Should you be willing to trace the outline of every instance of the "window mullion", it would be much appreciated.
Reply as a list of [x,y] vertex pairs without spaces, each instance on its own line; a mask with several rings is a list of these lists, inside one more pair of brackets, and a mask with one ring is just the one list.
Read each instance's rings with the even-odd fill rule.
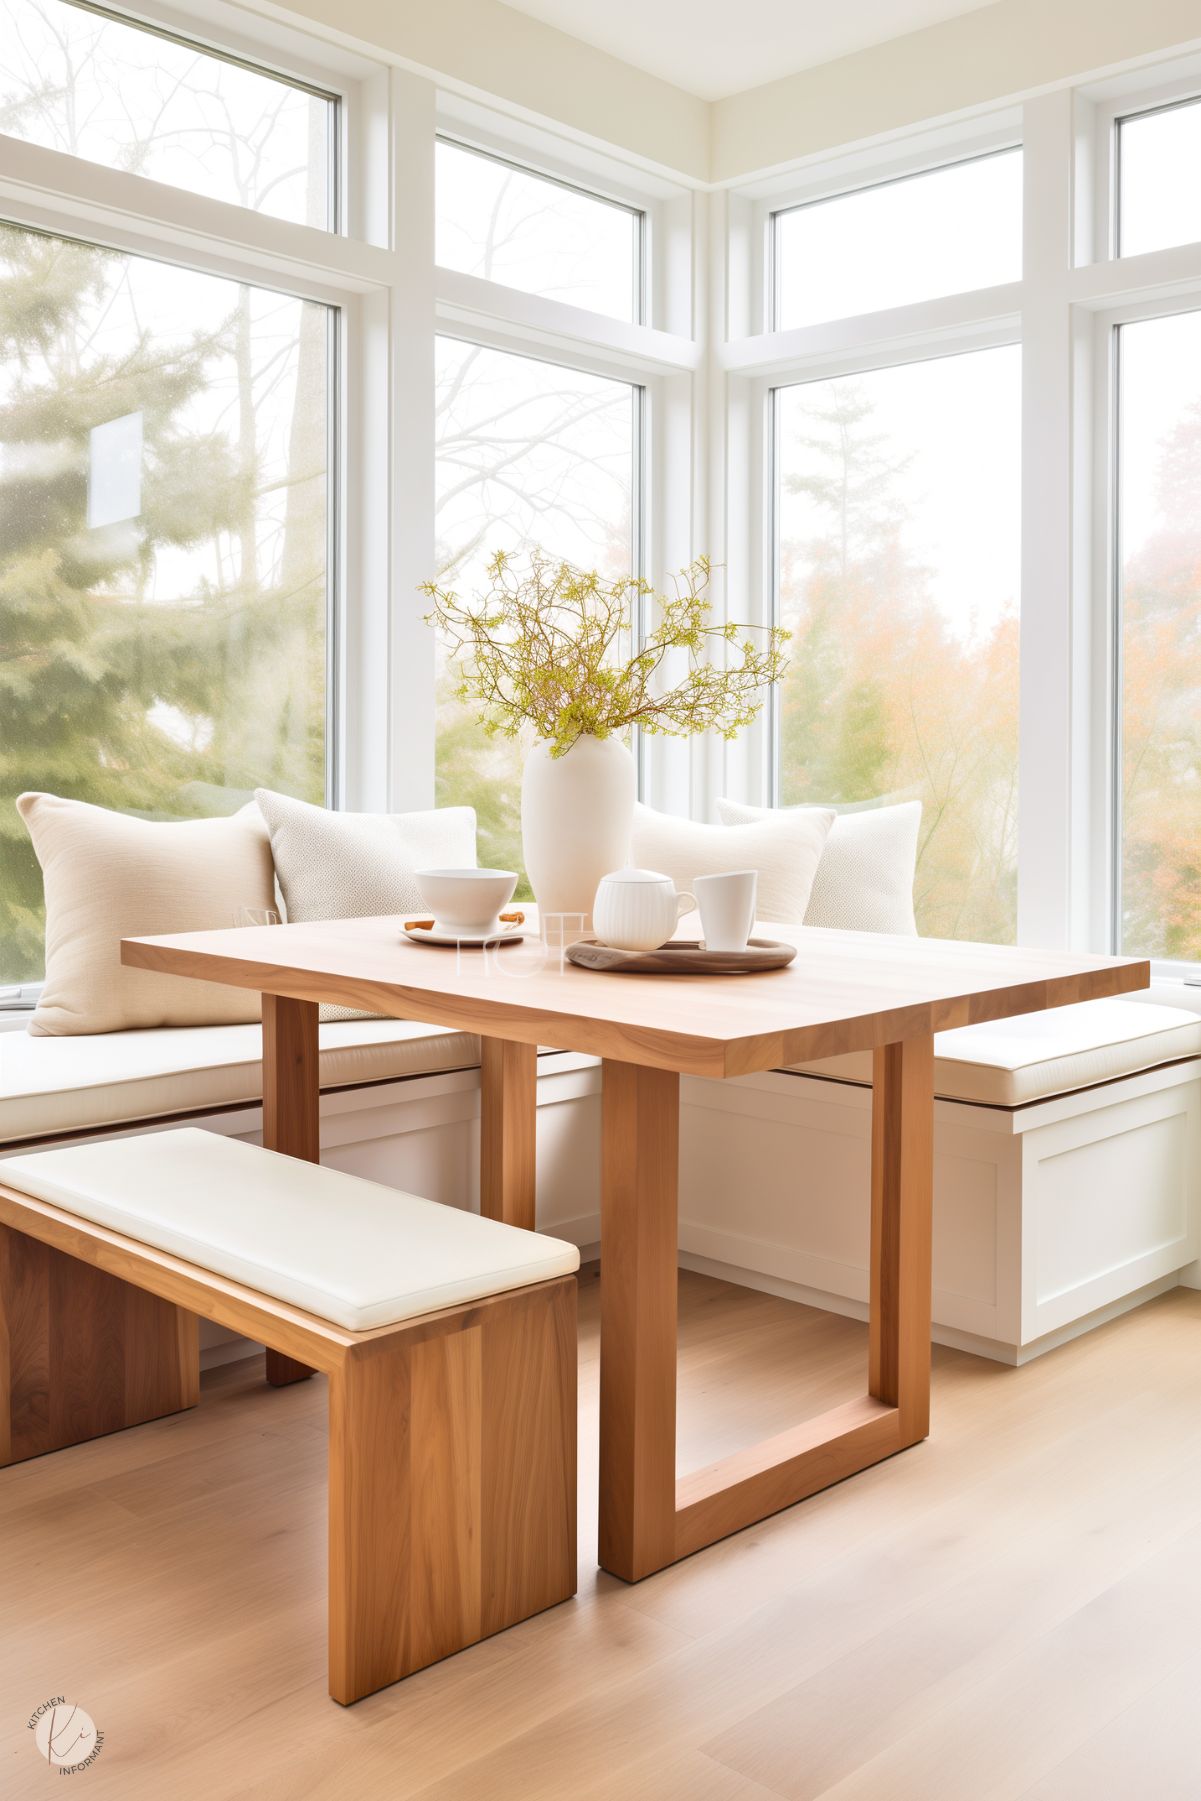
[[388,283],[395,274],[395,261],[390,252],[313,227],[272,218],[209,197],[190,194],[164,184],[0,135],[0,213],[8,222],[141,255],[182,263],[211,273],[286,289],[302,297],[329,303],[347,292],[363,292]]
[[1029,103],[1024,116],[1022,479],[1021,726],[1019,797],[1018,939],[1025,944],[1064,948],[1087,935],[1086,896],[1087,859],[1081,867],[1081,840],[1087,832],[1087,732],[1088,687],[1077,661],[1088,620],[1087,556],[1077,542],[1073,504],[1073,412],[1072,319],[1069,288],[1074,131],[1071,93],[1061,91]]

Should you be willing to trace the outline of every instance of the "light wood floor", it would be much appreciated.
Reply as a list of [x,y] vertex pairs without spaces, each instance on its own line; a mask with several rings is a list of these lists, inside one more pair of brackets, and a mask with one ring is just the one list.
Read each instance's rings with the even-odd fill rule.
[[[936,1349],[933,1436],[927,1443],[632,1589],[594,1567],[598,1285],[586,1277],[582,1295],[580,1592],[578,1599],[344,1712],[326,1699],[324,1663],[324,1385],[268,1390],[254,1361],[210,1373],[198,1410],[0,1473],[0,1796],[44,1796],[51,1778],[24,1723],[38,1702],[61,1693],[90,1711],[106,1738],[99,1760],[76,1780],[84,1794],[128,1801],[318,1801],[597,1801],[817,1801],[1197,1801],[1201,1777],[1201,1294],[1179,1290],[1019,1371]],[[688,1274],[681,1278],[681,1467],[697,1465],[861,1389],[866,1333],[860,1325]]]

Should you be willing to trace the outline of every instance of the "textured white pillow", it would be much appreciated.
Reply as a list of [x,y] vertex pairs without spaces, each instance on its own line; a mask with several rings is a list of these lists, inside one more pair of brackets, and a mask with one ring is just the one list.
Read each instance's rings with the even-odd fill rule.
[[472,807],[457,807],[390,815],[333,811],[264,789],[254,792],[269,831],[277,878],[290,923],[420,912],[424,907],[414,872],[427,867],[476,867],[476,816]]
[[[821,856],[804,919],[807,926],[908,935],[917,935],[912,896],[922,806],[919,800],[893,805],[836,814]],[[827,808],[761,809],[722,799],[716,804],[724,827],[740,831],[750,821],[816,812],[827,817]]]
[[640,804],[636,808],[632,836],[632,860],[635,865],[669,875],[678,889],[688,889],[696,876],[755,869],[758,873],[757,917],[765,922],[802,923],[826,838],[835,817],[832,811],[808,808],[802,813],[771,813],[757,821],[733,827],[705,824],[658,812]]
[[[414,876],[421,868],[477,866],[476,815],[472,807],[445,808],[391,815],[333,811],[260,788],[255,796],[269,829],[277,879],[289,922],[419,913],[426,909]],[[372,1014],[323,1003],[318,1014],[324,1022],[370,1018]]]
[[272,908],[275,898],[269,841],[261,817],[252,804],[229,817],[166,822],[151,821],[49,794],[25,793],[16,801],[43,871],[46,911],[46,966],[44,988],[28,1029],[35,1035],[92,1034],[136,1028],[240,1024],[260,1019],[260,996],[244,989],[121,966],[121,938],[231,927],[240,907]]

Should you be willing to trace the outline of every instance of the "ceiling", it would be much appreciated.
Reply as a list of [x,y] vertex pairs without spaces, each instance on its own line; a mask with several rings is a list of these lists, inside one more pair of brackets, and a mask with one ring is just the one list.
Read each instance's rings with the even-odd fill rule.
[[505,4],[708,100],[714,100],[991,4],[993,0],[843,0],[840,6],[825,0],[603,0],[504,0]]

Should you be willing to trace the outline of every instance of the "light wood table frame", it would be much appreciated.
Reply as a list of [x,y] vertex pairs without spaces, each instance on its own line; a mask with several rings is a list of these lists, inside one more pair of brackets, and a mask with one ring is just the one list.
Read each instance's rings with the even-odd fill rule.
[[[530,1228],[534,1225],[536,1057],[539,1044],[603,1058],[600,1563],[632,1582],[923,1439],[929,1430],[934,1032],[1142,988],[1150,981],[1146,961],[874,935],[765,927],[763,932],[798,943],[798,958],[784,971],[735,978],[607,976],[579,969],[533,944],[464,954],[405,942],[393,918],[211,932],[124,941],[123,959],[128,965],[258,989],[264,1006],[264,1141],[272,1148],[311,1159],[318,1156],[317,1003],[324,1001],[481,1034],[481,1206],[488,1215]],[[706,1469],[676,1477],[676,1324],[679,1076],[724,1079],[870,1047],[874,1054],[869,1355],[865,1395]],[[278,1383],[306,1376],[306,1365],[276,1357],[268,1374]]]

